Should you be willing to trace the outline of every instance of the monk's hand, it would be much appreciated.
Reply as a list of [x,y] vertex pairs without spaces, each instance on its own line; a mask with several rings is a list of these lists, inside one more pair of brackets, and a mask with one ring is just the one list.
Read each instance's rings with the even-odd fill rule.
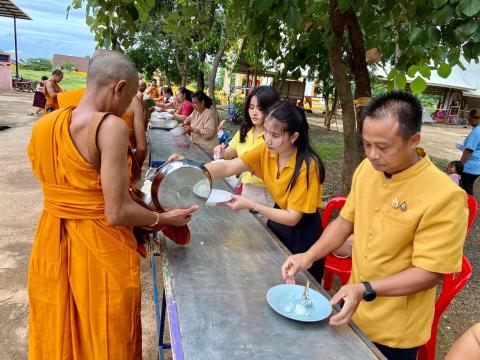
[[333,326],[342,325],[348,323],[358,307],[360,302],[363,298],[365,289],[364,284],[358,283],[356,284],[350,284],[342,286],[336,294],[332,298],[329,302],[333,305],[343,302],[343,306],[341,311],[337,314],[331,317],[329,321],[330,325],[335,325]]
[[308,253],[309,252],[304,252],[306,253],[301,253],[289,256],[282,266],[282,276],[284,281],[289,284],[295,284],[295,274],[299,272],[303,272],[308,270],[312,266],[313,262]]
[[238,195],[233,195],[232,193],[232,198],[230,201],[222,203],[220,204],[222,205],[229,208],[234,211],[239,211],[245,209],[252,209],[255,207],[255,203],[249,200],[242,196]]
[[160,215],[164,217],[164,221],[167,225],[178,226],[182,226],[187,224],[191,217],[194,212],[199,209],[199,205],[193,205],[188,208],[180,209],[173,209],[165,212]]
[[177,154],[172,154],[167,160],[167,162],[170,162],[178,160],[183,160],[184,158],[184,156]]

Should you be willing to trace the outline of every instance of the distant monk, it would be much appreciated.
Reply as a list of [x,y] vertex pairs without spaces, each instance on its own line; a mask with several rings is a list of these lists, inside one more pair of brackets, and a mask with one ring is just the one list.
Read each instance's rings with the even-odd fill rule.
[[169,225],[179,226],[187,223],[197,206],[160,213],[143,208],[132,200],[129,193],[128,158],[128,129],[122,117],[135,95],[138,85],[138,76],[133,64],[121,53],[103,50],[92,58],[87,78],[87,89],[77,108],[69,107],[45,115],[34,126],[28,150],[33,170],[42,185],[44,196],[44,208],[37,230],[30,259],[28,282],[29,308],[29,360],[118,359],[141,360],[140,283],[140,262],[139,247],[132,231],[132,225],[146,225],[156,229]]
[[134,152],[135,157],[140,168],[141,168],[146,157],[147,153],[147,144],[145,124],[144,109],[142,102],[144,100],[139,100],[137,96],[134,96],[130,104],[123,117],[128,126],[129,136],[129,146]]
[[62,71],[57,69],[52,72],[52,76],[45,82],[45,94],[46,100],[45,109],[45,113],[51,112],[55,110],[59,109],[57,97],[57,93],[63,92],[59,84],[62,80],[64,75]]
[[143,100],[144,93],[147,87],[147,85],[145,81],[143,80],[139,80],[138,89],[136,96],[141,100]]
[[155,101],[160,98],[160,93],[157,85],[157,81],[155,79],[153,80],[152,80],[151,84],[146,90],[147,93],[149,97]]
[[144,93],[147,87],[147,83],[143,80],[139,80],[139,84],[137,94],[136,93],[137,98],[141,101],[143,109],[144,119],[144,127],[147,128],[148,122],[150,115],[151,112],[147,104],[146,100],[144,100]]

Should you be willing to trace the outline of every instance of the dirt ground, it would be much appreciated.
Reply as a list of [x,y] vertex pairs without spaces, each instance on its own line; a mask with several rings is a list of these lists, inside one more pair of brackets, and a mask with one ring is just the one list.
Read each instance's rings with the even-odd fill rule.
[[[429,124],[424,124],[421,131],[422,139],[420,144],[430,156],[432,155],[436,157],[452,161],[453,160],[459,160],[461,153],[455,146],[455,141],[463,141],[466,136],[470,133],[471,128],[465,128],[461,126],[437,124],[433,125]],[[314,115],[309,115],[308,119],[310,123],[323,126],[324,120],[324,116]],[[332,124],[331,129],[335,131],[342,132],[343,128],[341,117],[339,117],[337,121],[337,126]]]
[[[0,92],[0,129],[3,125],[12,126],[10,130],[0,131],[0,161],[3,175],[0,179],[0,321],[0,360],[26,359],[28,350],[28,305],[26,288],[29,256],[36,226],[42,206],[42,194],[39,185],[31,172],[26,150],[34,120],[33,116],[26,115],[32,110],[33,95],[13,92]],[[453,342],[470,324],[480,321],[480,275],[475,270],[469,284],[462,290],[446,312],[440,326],[437,347],[439,360]],[[450,160],[459,159],[460,153],[454,146],[455,141],[461,140],[471,131],[458,126],[426,125],[422,131],[422,144],[428,154]],[[157,355],[155,333],[155,325],[151,275],[148,261],[142,261],[142,310],[144,359],[154,359]],[[465,253],[476,270],[480,265],[480,244],[478,240],[479,230],[477,221],[465,246]],[[322,118],[315,116],[308,119],[312,122],[323,122]]]

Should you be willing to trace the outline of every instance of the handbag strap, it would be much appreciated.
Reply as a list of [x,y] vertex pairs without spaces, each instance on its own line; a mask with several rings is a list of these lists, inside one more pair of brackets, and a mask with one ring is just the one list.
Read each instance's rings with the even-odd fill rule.
[[[90,121],[87,138],[87,142],[88,152],[90,160],[90,164],[100,173],[101,163],[101,158],[97,143],[97,137],[98,129],[104,119],[112,113],[106,112],[96,112]],[[131,148],[128,146],[128,154],[132,161],[132,166],[131,170],[133,179],[139,179],[141,176],[141,169],[135,156]]]

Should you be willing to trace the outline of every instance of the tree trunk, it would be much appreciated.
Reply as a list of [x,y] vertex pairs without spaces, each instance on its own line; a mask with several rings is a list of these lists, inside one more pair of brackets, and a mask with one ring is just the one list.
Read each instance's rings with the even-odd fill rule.
[[343,123],[344,147],[344,164],[342,176],[342,185],[341,194],[348,194],[350,190],[352,177],[355,170],[360,161],[361,157],[358,153],[357,144],[357,135],[355,111],[353,101],[353,96],[350,84],[347,78],[346,68],[342,58],[343,48],[343,39],[345,24],[344,18],[338,9],[337,0],[331,0],[330,5],[330,15],[332,30],[335,37],[335,43],[329,50],[329,61],[336,90],[339,98],[342,111]]
[[[281,74],[281,80],[278,91],[279,97],[282,98],[282,95],[283,89],[286,84],[287,70],[286,70],[287,68],[285,67]],[[286,96],[283,100],[288,100]]]
[[[325,104],[325,116],[324,125],[326,126],[327,130],[330,130],[330,122],[328,118],[329,112],[329,95],[328,91],[325,91],[323,95],[324,95],[323,97]],[[325,89],[325,84],[324,87]]]
[[220,38],[221,39],[218,51],[217,52],[212,63],[212,66],[208,81],[208,93],[209,97],[213,100],[213,106],[216,111],[215,94],[215,81],[219,65],[222,58],[224,54],[225,49],[225,45],[227,41],[228,17],[224,12],[223,17],[222,30],[222,34]]
[[177,50],[175,53],[175,57],[177,68],[181,76],[181,87],[185,87],[187,83],[187,79],[188,59],[188,52],[184,51],[184,55],[183,64],[180,63],[179,55]]
[[206,58],[206,51],[203,50],[199,52],[199,65],[197,71],[197,90],[199,90],[204,91],[205,87],[205,75],[203,71],[204,66]]
[[326,129],[329,130],[331,129],[331,121],[334,115],[336,114],[338,101],[337,95],[337,91],[335,89],[334,91],[333,100],[331,109],[329,110],[326,109],[326,116],[325,120],[326,124],[324,125],[328,128]]
[[[351,9],[344,14],[350,42],[353,58],[351,68],[355,81],[355,92],[354,99],[360,99],[365,98],[365,100],[371,98],[371,88],[370,79],[367,66],[365,49],[361,29],[356,15]],[[368,101],[362,101],[357,103],[355,108],[356,114],[356,149],[355,151],[359,156],[357,160],[359,164],[365,156],[364,148],[361,133],[363,126],[364,117],[362,111]]]

